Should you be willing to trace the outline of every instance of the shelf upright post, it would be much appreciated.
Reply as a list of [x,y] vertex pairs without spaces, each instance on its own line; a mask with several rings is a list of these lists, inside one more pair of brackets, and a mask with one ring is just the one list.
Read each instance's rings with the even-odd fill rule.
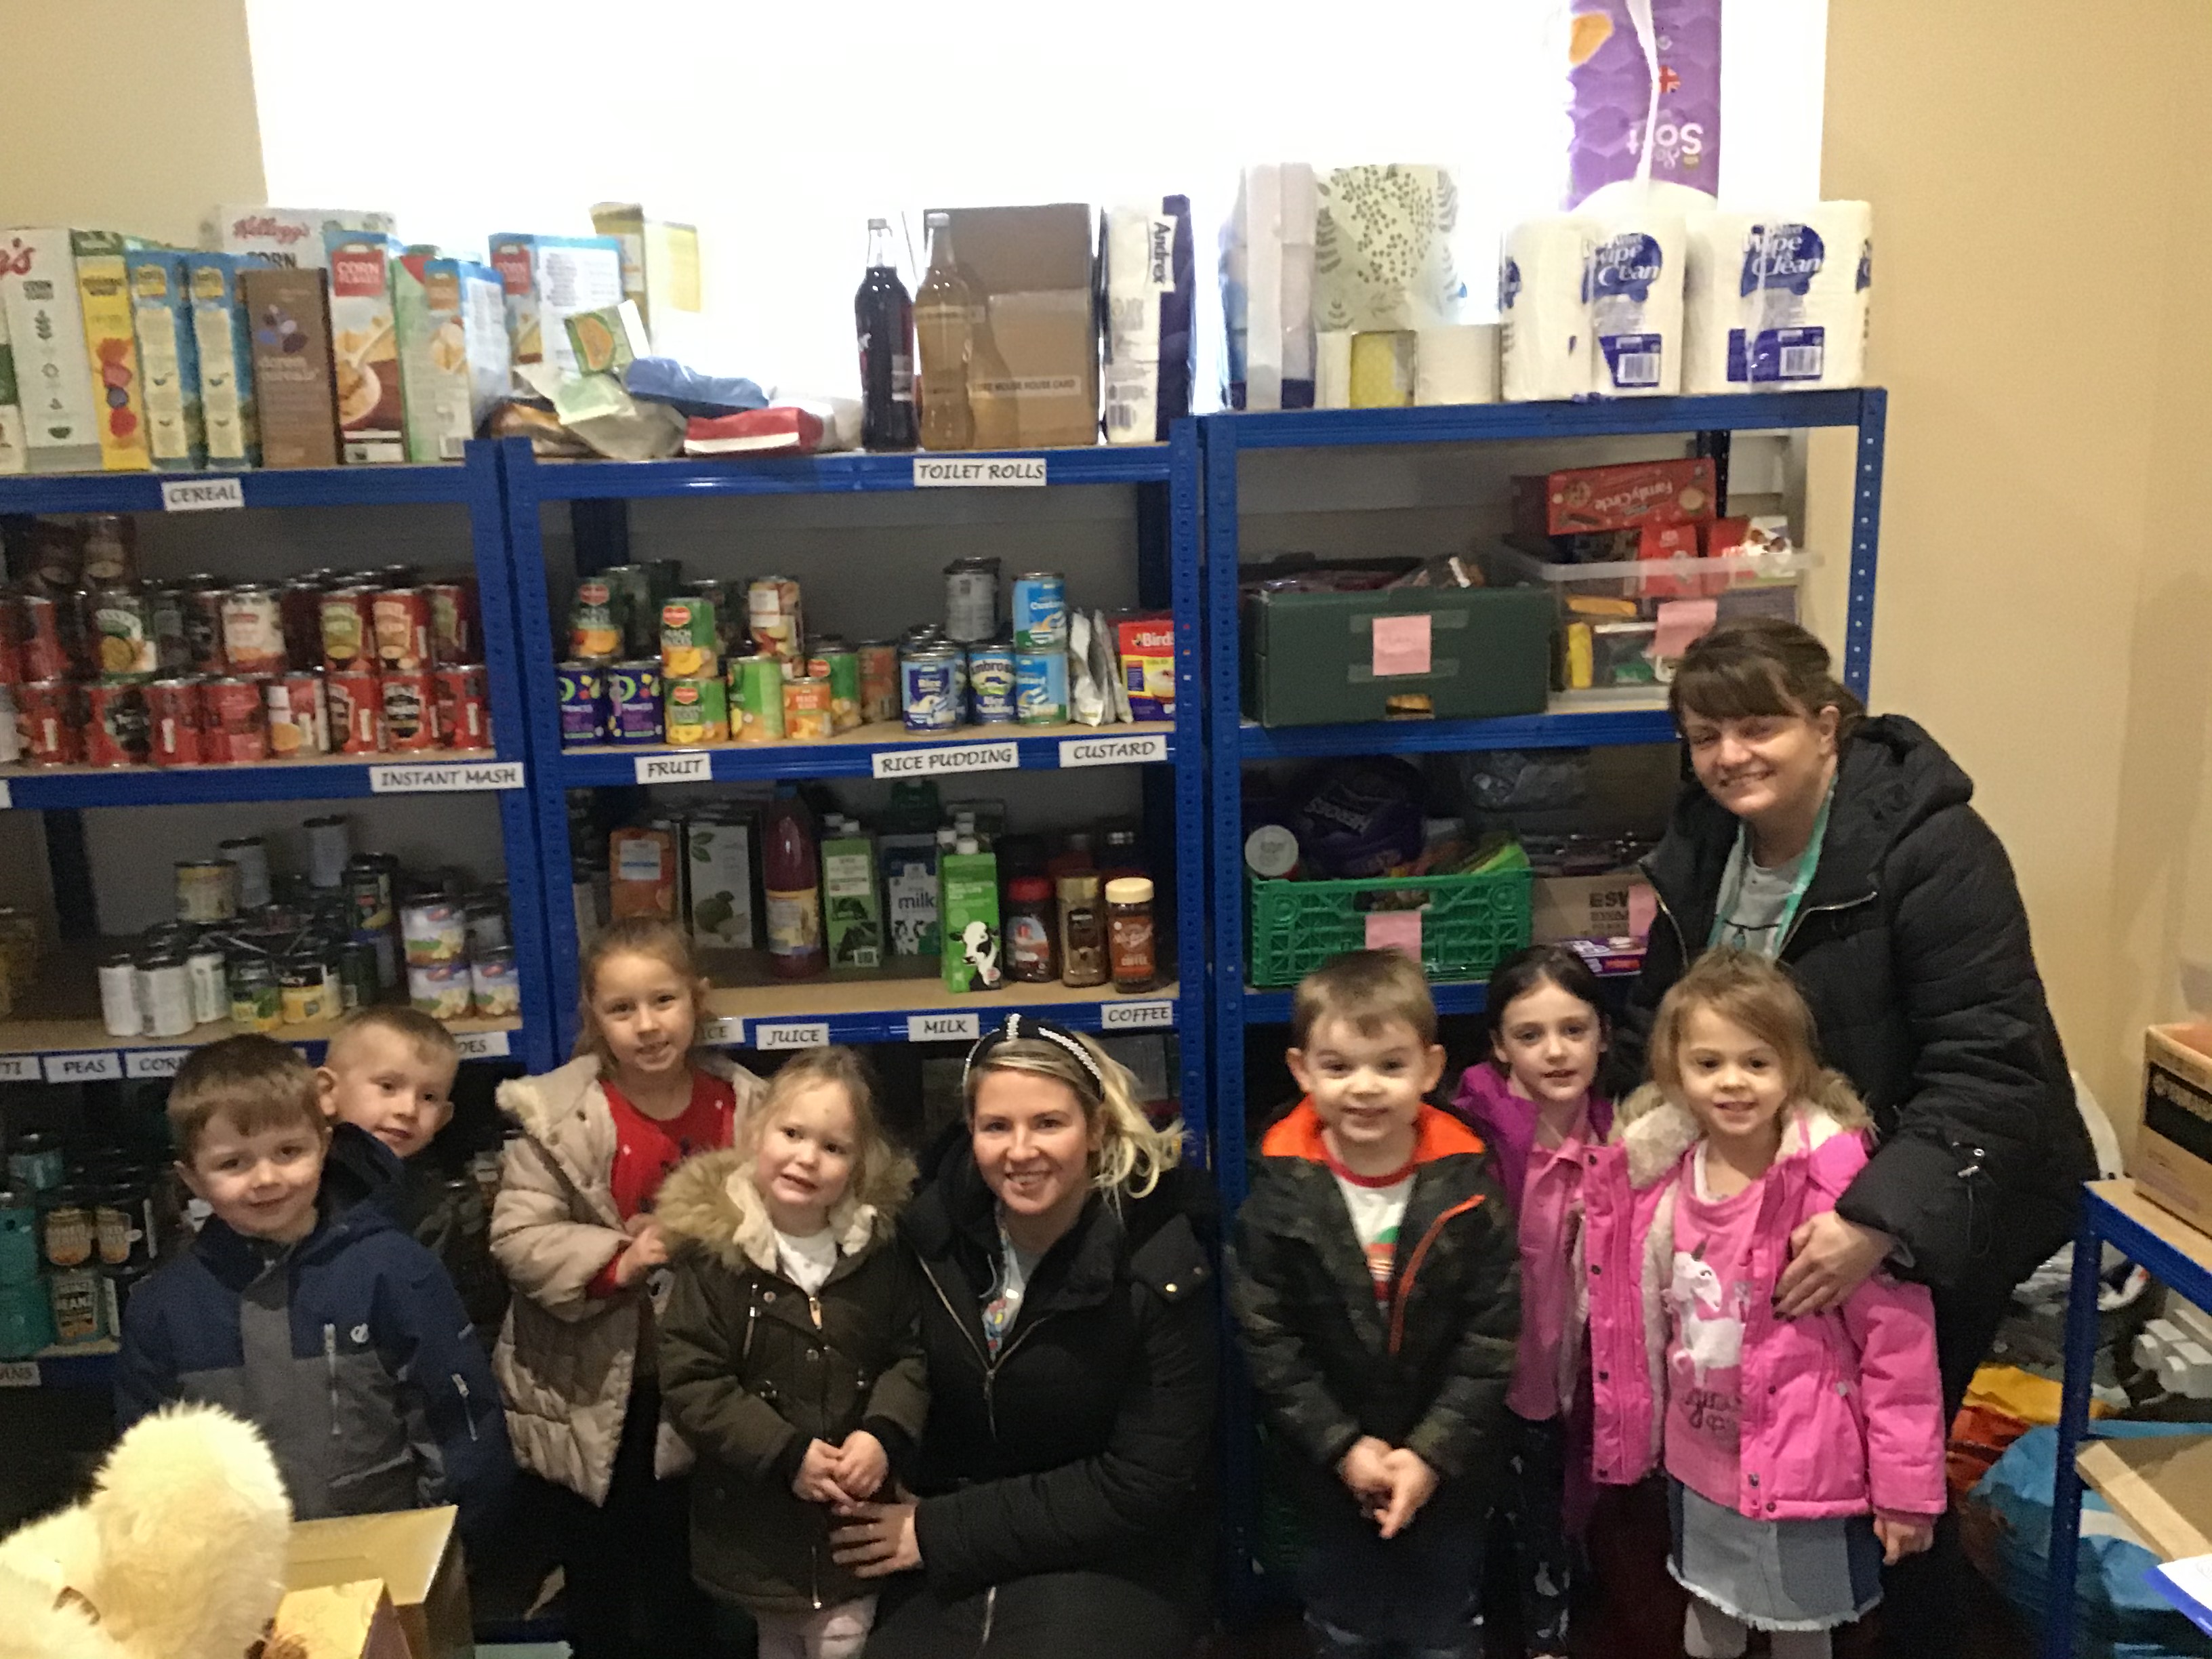
[[1212,981],[1214,1108],[1217,1177],[1224,1218],[1234,1213],[1246,1193],[1243,915],[1242,866],[1238,579],[1239,545],[1238,450],[1236,420],[1223,416],[1206,421],[1204,445],[1207,714],[1206,752],[1211,789]]
[[1869,689],[1878,546],[1886,437],[1887,390],[1869,387],[1860,392],[1853,493],[1850,577],[1843,678],[1846,686],[1864,701]]
[[1200,495],[1203,477],[1200,424],[1194,417],[1174,422],[1170,440],[1171,477],[1167,486],[1170,598],[1174,618],[1176,711],[1173,787],[1177,986],[1180,1001],[1177,1047],[1181,1058],[1180,1094],[1184,1120],[1200,1154],[1218,1175],[1223,1164],[1217,1139],[1210,1010],[1215,1000],[1207,979],[1209,838],[1206,832],[1207,695],[1200,569]]

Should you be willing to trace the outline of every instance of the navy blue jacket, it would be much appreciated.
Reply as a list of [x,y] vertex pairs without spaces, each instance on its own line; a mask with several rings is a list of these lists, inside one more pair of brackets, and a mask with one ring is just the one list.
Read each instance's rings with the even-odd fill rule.
[[268,1440],[300,1520],[458,1504],[464,1531],[475,1534],[499,1510],[514,1474],[501,1398],[484,1353],[450,1279],[435,1257],[394,1223],[401,1163],[391,1151],[359,1129],[341,1124],[331,1141],[313,1232],[289,1249],[276,1249],[210,1218],[189,1250],[154,1273],[127,1304],[115,1386],[118,1431],[172,1401],[214,1403],[254,1424]]

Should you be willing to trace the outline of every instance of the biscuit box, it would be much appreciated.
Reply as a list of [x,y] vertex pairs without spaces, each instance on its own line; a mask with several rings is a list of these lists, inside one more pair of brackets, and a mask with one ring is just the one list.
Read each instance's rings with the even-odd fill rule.
[[1660,525],[1697,523],[1713,518],[1717,509],[1717,475],[1713,459],[1700,458],[1583,468],[1513,478],[1515,530],[1528,535],[1565,535]]
[[2127,1166],[2140,1192],[2202,1231],[2212,1231],[2212,1024],[2200,1023],[2148,1026],[2146,1032],[2143,1112]]
[[1142,720],[1171,720],[1175,717],[1176,678],[1174,618],[1168,612],[1118,616],[1114,623],[1118,658],[1133,719]]

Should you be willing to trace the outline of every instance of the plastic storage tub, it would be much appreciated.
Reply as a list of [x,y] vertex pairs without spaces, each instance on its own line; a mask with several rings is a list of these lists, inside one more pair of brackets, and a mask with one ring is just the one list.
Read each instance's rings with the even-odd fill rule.
[[1379,911],[1411,911],[1419,898],[1422,966],[1431,981],[1480,978],[1530,942],[1533,873],[1525,867],[1459,875],[1325,880],[1271,880],[1248,877],[1249,981],[1258,988],[1287,988],[1336,954],[1368,946],[1368,916]]

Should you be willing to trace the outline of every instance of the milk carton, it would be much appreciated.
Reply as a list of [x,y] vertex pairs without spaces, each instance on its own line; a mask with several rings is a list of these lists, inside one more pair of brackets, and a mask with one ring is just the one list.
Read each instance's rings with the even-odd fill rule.
[[190,292],[191,318],[198,370],[202,420],[207,465],[215,468],[249,468],[261,465],[252,355],[252,328],[239,284],[240,269],[263,265],[260,256],[237,256],[216,252],[191,252],[182,256]]
[[257,205],[220,205],[211,210],[202,225],[202,245],[206,250],[262,256],[267,264],[325,269],[327,238],[329,232],[396,234],[396,221],[391,214],[353,210],[289,209]]
[[334,231],[325,236],[325,252],[329,269],[331,356],[336,378],[343,456],[345,464],[400,464],[407,459],[404,423],[404,403],[393,298],[393,270],[400,256],[400,246],[387,234]]
[[12,349],[9,338],[5,308],[0,307],[0,475],[24,472],[28,469],[22,418],[15,382]]
[[393,271],[408,458],[417,462],[461,460],[468,441],[495,401],[507,392],[511,370],[501,278],[491,267],[411,252],[401,257]]
[[565,237],[502,233],[489,239],[490,261],[501,277],[513,362],[517,367],[549,361],[566,377],[580,374],[564,324],[568,316],[616,306],[624,298],[623,245],[611,236]]
[[872,838],[850,821],[840,821],[836,833],[825,835],[821,842],[825,934],[831,968],[878,968],[884,964],[884,933],[877,880],[876,849]]
[[148,447],[156,470],[191,471],[204,466],[205,454],[197,354],[185,254],[167,250],[137,250],[125,255],[125,265],[144,388]]
[[69,230],[57,228],[17,229],[0,234],[0,310],[5,313],[25,429],[25,451],[30,472],[47,473],[98,471],[102,466],[99,433],[102,404],[95,392],[85,346],[84,324]]

